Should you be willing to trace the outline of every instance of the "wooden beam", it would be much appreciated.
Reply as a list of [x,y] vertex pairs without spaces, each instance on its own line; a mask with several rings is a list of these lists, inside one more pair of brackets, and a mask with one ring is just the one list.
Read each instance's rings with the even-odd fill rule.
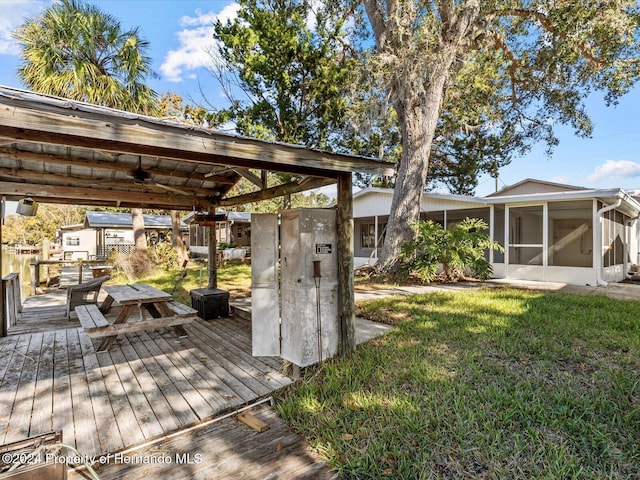
[[[270,162],[270,160],[263,160],[224,155],[215,151],[207,152],[188,151],[181,149],[179,144],[174,149],[169,146],[159,146],[112,141],[99,140],[37,130],[27,130],[23,128],[3,127],[0,108],[0,133],[13,136],[22,141],[27,141],[35,143],[46,143],[70,146],[101,151],[109,151],[127,154],[161,158],[213,166],[230,166],[263,169],[296,174],[335,178],[337,174],[328,164],[323,168],[316,167],[323,162],[314,162],[309,166],[301,162],[296,164],[292,158],[291,164]],[[264,158],[271,158],[272,154],[266,154]],[[64,126],[58,127],[64,131]]]
[[326,178],[309,177],[297,181],[276,186],[270,188],[233,197],[217,200],[216,205],[225,207],[254,202],[300,192],[336,183],[334,179]]
[[[97,160],[73,156],[73,157],[51,154],[25,151],[14,148],[0,148],[0,162],[3,157],[18,161],[22,160],[69,166],[74,166],[114,171],[127,172],[136,167],[132,164],[121,162],[96,159]],[[153,175],[201,181],[207,181],[225,184],[233,185],[238,182],[236,178],[215,174],[178,171],[155,168],[151,167],[149,168],[145,167],[144,169]]]
[[216,195],[217,191],[209,188],[204,188],[167,185],[162,184],[155,181],[140,184],[135,182],[131,179],[101,179],[95,176],[73,175],[66,175],[58,173],[29,170],[25,169],[5,168],[0,167],[0,177],[9,177],[10,179],[21,180],[27,182],[39,183],[46,182],[47,185],[63,187],[69,184],[101,189],[107,189],[111,188],[118,189],[136,188],[147,191],[156,192],[160,190],[163,192],[167,191],[186,196],[196,196],[205,198],[209,198]]
[[324,176],[333,176],[338,172],[362,171],[368,173],[385,175],[393,170],[390,164],[363,157],[318,151],[302,147],[258,140],[223,133],[207,129],[163,122],[157,119],[129,114],[113,110],[25,92],[18,95],[0,95],[0,136],[20,140],[90,148],[101,150],[195,161],[285,172]]
[[180,209],[205,208],[211,204],[213,200],[199,197],[173,195],[166,193],[158,194],[143,192],[138,193],[129,191],[110,189],[99,189],[94,186],[84,187],[78,187],[43,185],[32,183],[6,182],[0,181],[0,192],[8,196],[27,196],[43,198],[50,203],[56,203],[56,199],[75,199],[75,203],[94,205],[93,201],[98,201],[104,204],[123,206],[134,205],[163,205],[167,209]]
[[338,268],[338,304],[339,336],[338,349],[340,355],[347,355],[354,351],[356,346],[355,337],[354,263],[353,222],[353,214],[352,175],[348,173],[341,173],[338,177],[337,210],[337,246]]
[[263,190],[266,184],[261,178],[254,174],[248,169],[244,168],[234,168],[234,171],[239,174],[258,187]]

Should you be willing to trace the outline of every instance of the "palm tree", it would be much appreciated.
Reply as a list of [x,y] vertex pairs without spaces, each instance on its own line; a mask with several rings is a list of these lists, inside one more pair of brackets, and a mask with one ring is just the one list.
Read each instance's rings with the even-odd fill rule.
[[22,64],[18,70],[19,77],[26,86],[38,92],[144,114],[153,114],[157,108],[156,93],[143,83],[147,76],[153,75],[150,65],[152,60],[145,54],[149,43],[140,38],[137,28],[123,32],[119,20],[95,7],[80,0],[62,0],[48,7],[38,19],[28,19],[14,33],[14,38],[20,43]]
[[[153,116],[159,110],[155,92],[143,83],[147,76],[152,75],[151,60],[145,53],[149,43],[140,38],[137,28],[123,32],[119,20],[94,6],[78,0],[62,0],[48,7],[38,19],[28,19],[14,33],[14,38],[20,43],[22,63],[18,70],[18,74],[23,83],[31,89],[38,92]],[[146,242],[144,237],[145,227],[141,209],[131,209],[136,241],[136,252],[134,262],[141,274],[148,269],[149,260]]]

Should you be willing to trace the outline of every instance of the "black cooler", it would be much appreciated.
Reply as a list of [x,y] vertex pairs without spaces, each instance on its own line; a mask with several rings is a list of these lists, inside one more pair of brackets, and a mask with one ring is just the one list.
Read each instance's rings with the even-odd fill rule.
[[195,289],[190,291],[192,307],[198,311],[198,316],[204,320],[208,320],[220,317],[229,317],[229,292],[219,289],[200,288],[202,289]]

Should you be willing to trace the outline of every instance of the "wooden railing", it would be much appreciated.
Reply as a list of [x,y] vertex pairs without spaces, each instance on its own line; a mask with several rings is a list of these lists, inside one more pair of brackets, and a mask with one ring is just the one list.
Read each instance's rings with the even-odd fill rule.
[[104,265],[106,262],[99,260],[84,260],[80,259],[78,260],[37,260],[30,264],[31,270],[31,284],[30,295],[37,295],[37,289],[40,285],[41,277],[40,267],[44,265],[45,266],[57,265],[64,266],[78,266],[78,283],[83,283],[83,268],[86,266],[95,266]]
[[8,329],[17,323],[19,315],[22,311],[19,273],[11,273],[2,278],[1,290],[3,309],[1,317],[2,317],[2,326],[0,334],[4,338],[8,333]]

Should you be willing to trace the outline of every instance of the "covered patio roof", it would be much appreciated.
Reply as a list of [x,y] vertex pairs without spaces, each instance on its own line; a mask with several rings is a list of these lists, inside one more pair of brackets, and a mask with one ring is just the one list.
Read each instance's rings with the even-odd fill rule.
[[[376,174],[390,174],[391,166],[386,163],[362,157],[324,152],[292,145],[263,141],[196,127],[7,87],[0,86],[0,193],[10,200],[30,197],[39,202],[186,210],[205,210],[213,207],[235,205],[307,190],[335,182],[339,174],[358,171]],[[266,189],[266,174],[269,170],[297,175],[294,181]],[[256,186],[256,191],[228,199],[228,192],[244,176]]]

